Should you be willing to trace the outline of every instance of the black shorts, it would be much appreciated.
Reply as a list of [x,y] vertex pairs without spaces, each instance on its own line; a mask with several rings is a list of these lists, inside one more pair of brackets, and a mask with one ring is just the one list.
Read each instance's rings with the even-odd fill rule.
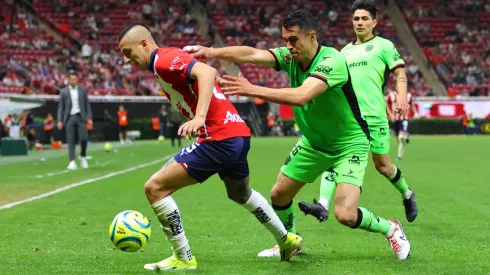
[[127,124],[126,126],[121,126],[120,124],[119,128],[119,132],[126,132],[128,128]]
[[407,132],[408,132],[408,120],[396,120],[394,124],[394,130],[396,134],[397,135],[398,135],[400,131]]

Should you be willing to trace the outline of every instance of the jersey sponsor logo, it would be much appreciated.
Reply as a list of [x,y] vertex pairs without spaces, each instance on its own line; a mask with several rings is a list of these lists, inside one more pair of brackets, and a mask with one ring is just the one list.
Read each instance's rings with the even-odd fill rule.
[[175,236],[183,232],[183,228],[181,222],[180,215],[178,209],[175,209],[173,212],[168,215],[167,216],[167,220],[169,224],[169,226],[172,232],[172,235]]
[[224,124],[227,124],[228,122],[237,123],[242,123],[244,122],[242,118],[241,118],[239,114],[233,114],[229,111],[227,111],[226,118],[224,120]]
[[365,51],[368,52],[372,51],[372,50],[374,46],[372,45],[368,45],[365,47]]
[[332,68],[326,65],[318,65],[315,70],[315,72],[317,72],[325,74],[329,74],[332,70]]
[[367,66],[368,64],[368,62],[366,61],[360,61],[358,62],[353,62],[348,65],[349,69],[355,67]]
[[174,71],[176,67],[180,69],[178,70],[182,70],[186,64],[184,62],[181,56],[177,56],[172,60],[171,65],[169,69],[170,71]]
[[285,160],[284,165],[289,165],[287,164],[291,161],[291,157],[289,154],[288,156]]
[[349,163],[353,164],[360,165],[360,157],[357,155],[352,155],[352,157],[349,161]]
[[259,207],[252,212],[259,221],[259,222],[263,224],[269,221],[270,221],[270,217],[265,213],[261,207]]
[[392,59],[393,57],[393,61],[397,61],[401,59],[401,57],[399,53],[397,51],[396,53],[396,48],[395,50],[395,54],[394,52]]

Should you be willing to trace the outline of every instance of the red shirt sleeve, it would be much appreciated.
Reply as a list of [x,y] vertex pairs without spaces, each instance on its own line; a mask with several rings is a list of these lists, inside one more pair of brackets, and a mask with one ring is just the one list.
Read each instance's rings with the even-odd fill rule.
[[155,62],[155,69],[158,74],[162,79],[175,81],[178,80],[184,81],[188,83],[192,83],[192,81],[190,73],[194,65],[197,61],[189,54],[187,52],[176,49],[173,49],[166,52],[161,51],[157,53],[158,58]]

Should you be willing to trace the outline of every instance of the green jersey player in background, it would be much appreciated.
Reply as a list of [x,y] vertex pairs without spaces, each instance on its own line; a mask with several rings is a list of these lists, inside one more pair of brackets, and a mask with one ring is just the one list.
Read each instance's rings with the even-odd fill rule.
[[[391,163],[390,154],[390,133],[387,114],[387,108],[383,93],[385,87],[387,83],[390,72],[396,74],[398,95],[397,108],[398,115],[404,116],[408,111],[407,98],[407,80],[404,69],[404,62],[392,42],[381,37],[373,35],[373,29],[377,24],[375,3],[371,0],[358,0],[353,3],[351,10],[353,15],[352,19],[353,27],[357,37],[356,41],[348,44],[341,51],[347,62],[352,80],[352,84],[359,102],[362,115],[368,124],[371,135],[370,150],[372,154],[372,158],[378,172],[387,178],[397,190],[401,193],[405,210],[406,217],[409,222],[413,222],[418,214],[418,210],[415,198],[415,193],[409,189],[400,169]],[[320,200],[311,204],[300,202],[299,206],[304,213],[314,215],[320,222],[328,219],[328,207],[336,185],[335,177],[338,172],[333,169],[329,169],[322,176],[320,191]]]
[[[354,229],[360,228],[367,231],[380,233],[387,237],[392,248],[399,259],[406,259],[410,251],[410,245],[399,222],[378,217],[373,212],[358,206],[369,150],[369,132],[366,122],[361,115],[356,95],[353,90],[344,56],[334,48],[319,45],[317,41],[317,24],[312,14],[304,9],[292,12],[284,19],[282,33],[287,46],[268,50],[260,50],[245,46],[240,46],[221,48],[210,48],[198,47],[194,57],[209,59],[216,58],[240,64],[252,63],[266,66],[287,72],[289,76],[291,88],[274,89],[252,85],[246,78],[225,76],[221,84],[224,94],[255,97],[282,104],[292,105],[296,121],[303,135],[289,154],[270,193],[272,206],[289,232],[296,232],[294,220],[295,216],[294,197],[306,183],[313,182],[330,166],[337,174],[337,180],[335,216],[339,222]],[[260,252],[259,256],[280,256],[277,247]]]

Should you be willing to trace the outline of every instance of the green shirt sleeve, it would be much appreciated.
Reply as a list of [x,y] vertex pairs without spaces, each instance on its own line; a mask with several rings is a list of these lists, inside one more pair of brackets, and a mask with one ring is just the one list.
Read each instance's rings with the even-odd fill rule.
[[279,48],[269,49],[269,51],[274,57],[276,61],[276,64],[274,69],[277,71],[284,71],[288,72],[289,68],[291,64],[292,57],[287,47],[277,47]]
[[330,87],[342,86],[347,82],[349,77],[345,60],[343,56],[340,53],[332,55],[322,57],[323,60],[319,62],[311,72],[310,77],[314,77],[323,81]]
[[388,41],[384,47],[382,54],[383,61],[385,62],[390,69],[390,71],[392,71],[397,68],[400,67],[404,67],[405,64],[403,60],[392,42]]

